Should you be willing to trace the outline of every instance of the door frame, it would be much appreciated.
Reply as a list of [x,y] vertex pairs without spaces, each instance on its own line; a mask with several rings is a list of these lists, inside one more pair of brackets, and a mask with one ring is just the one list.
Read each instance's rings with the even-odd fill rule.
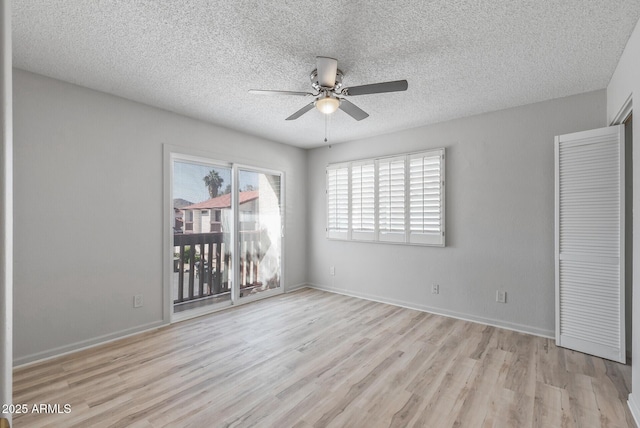
[[[238,162],[232,158],[228,160],[220,160],[221,155],[211,152],[172,145],[164,143],[163,148],[163,214],[162,218],[163,238],[162,252],[163,314],[163,322],[169,324],[182,321],[265,298],[284,293],[285,289],[285,263],[284,259],[285,249],[286,213],[285,196],[285,172],[243,162]],[[173,192],[173,163],[174,159],[179,159],[208,165],[231,168],[231,190],[233,213],[231,248],[232,254],[232,275],[231,298],[229,302],[223,302],[175,314],[173,310],[172,277],[173,260],[170,256],[173,246],[173,235],[170,231],[173,214],[172,196]],[[281,245],[280,287],[262,292],[250,297],[239,298],[239,288],[235,286],[239,283],[239,255],[237,251],[238,209],[237,190],[239,169],[254,171],[260,173],[279,175],[281,179],[280,185]]]
[[[635,246],[633,236],[633,232],[637,226],[632,215],[631,224],[631,231],[625,230],[625,239],[631,240],[631,258],[625,253],[626,262],[630,276],[629,290],[626,290],[626,283],[625,286],[625,312],[625,335],[630,335],[631,339],[626,348],[626,355],[628,361],[632,357],[634,345],[633,326],[633,297],[635,285],[633,256],[638,250]],[[633,114],[633,94],[629,94],[619,110],[609,124],[609,126],[621,125],[625,125],[627,121]],[[625,177],[630,180],[633,187],[635,171],[634,173],[634,162],[631,158],[631,176]],[[630,143],[632,152],[634,151],[633,136],[630,141],[626,141],[629,137],[625,134],[625,144]],[[631,211],[633,214],[635,207],[631,206]],[[630,302],[626,302],[628,297],[631,297]],[[632,192],[632,201],[636,200],[635,199]],[[629,324],[627,325],[627,318],[629,318]],[[633,134],[633,122],[632,124],[632,136]],[[631,311],[627,311],[630,307]],[[628,174],[628,170],[625,174]]]

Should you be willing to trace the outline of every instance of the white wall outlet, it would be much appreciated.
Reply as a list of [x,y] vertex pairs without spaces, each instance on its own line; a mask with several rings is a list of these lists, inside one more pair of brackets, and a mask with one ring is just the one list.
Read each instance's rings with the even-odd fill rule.
[[506,291],[498,290],[496,290],[496,302],[501,303],[506,303],[507,293]]
[[139,294],[134,296],[133,303],[134,308],[138,308],[143,306],[143,295]]
[[439,285],[437,284],[433,284],[432,287],[432,291],[431,289],[432,294],[439,294]]
[[330,275],[335,276],[335,268],[336,267],[332,266],[330,268]]

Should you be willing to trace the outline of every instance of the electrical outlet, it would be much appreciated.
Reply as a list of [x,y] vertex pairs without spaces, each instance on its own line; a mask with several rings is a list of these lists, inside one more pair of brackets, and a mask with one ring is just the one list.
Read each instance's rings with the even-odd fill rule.
[[439,294],[439,285],[437,284],[433,284],[432,287],[432,291],[431,289],[432,294]]
[[336,267],[332,266],[330,268],[330,275],[335,276],[335,268]]
[[134,296],[133,304],[134,308],[138,308],[143,306],[143,296],[140,294]]
[[496,302],[501,303],[506,303],[507,293],[506,291],[496,290]]

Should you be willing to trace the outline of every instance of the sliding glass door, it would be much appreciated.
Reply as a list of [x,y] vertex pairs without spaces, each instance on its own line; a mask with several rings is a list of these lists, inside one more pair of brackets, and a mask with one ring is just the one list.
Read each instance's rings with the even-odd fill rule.
[[171,225],[173,240],[172,269],[172,288],[173,312],[177,313],[231,302],[231,295],[233,255],[232,236],[233,212],[231,203],[232,181],[232,169],[230,165],[218,164],[202,159],[191,159],[175,158],[173,162],[172,210]]
[[238,198],[238,232],[237,249],[240,268],[238,272],[239,293],[238,298],[243,299],[261,294],[269,294],[281,287],[281,281],[282,225],[282,212],[281,193],[282,183],[281,174],[238,167],[238,185],[239,189]]
[[186,318],[234,304],[272,295],[282,291],[282,173],[220,162],[204,158],[171,153],[170,201],[171,207],[170,226],[171,248],[170,263],[171,311],[173,320]]

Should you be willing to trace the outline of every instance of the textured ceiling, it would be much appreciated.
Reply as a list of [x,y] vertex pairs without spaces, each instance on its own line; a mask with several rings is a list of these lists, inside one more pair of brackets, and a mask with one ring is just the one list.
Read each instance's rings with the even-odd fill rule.
[[306,98],[257,96],[246,93],[250,89],[311,90],[308,77],[318,55],[338,58],[346,87],[407,78],[410,88],[405,92],[354,97],[349,99],[371,115],[359,123],[340,110],[327,118],[328,144],[357,139],[465,116],[605,88],[640,14],[640,0],[475,0],[389,1],[285,0],[281,1],[39,0],[13,0],[14,66],[249,133],[304,148],[324,145],[325,117],[314,109],[294,122],[283,120],[310,101]]

